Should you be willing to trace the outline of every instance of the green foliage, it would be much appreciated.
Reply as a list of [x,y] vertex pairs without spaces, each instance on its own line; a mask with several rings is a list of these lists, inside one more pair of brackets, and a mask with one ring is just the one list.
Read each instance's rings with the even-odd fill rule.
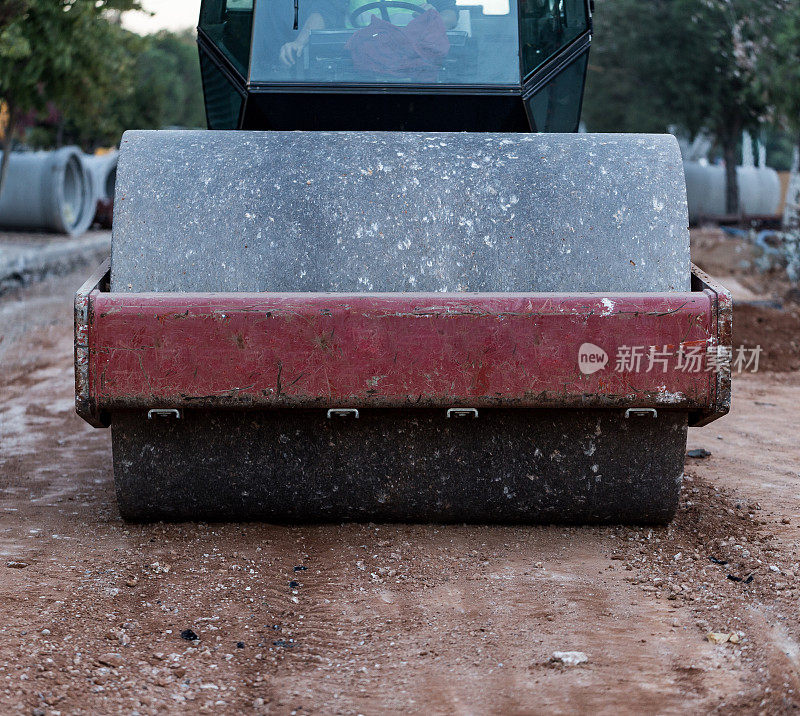
[[773,53],[771,58],[769,78],[771,95],[776,105],[780,124],[791,134],[796,145],[800,148],[800,4],[794,3],[784,9],[783,19],[774,37]]
[[658,0],[644,3],[637,0],[598,0],[583,117],[589,128],[595,131],[663,131],[674,124],[690,135],[703,128],[736,142],[740,129],[749,129],[767,137],[770,162],[779,169],[788,166],[786,142],[781,133],[790,133],[792,143],[800,144],[800,3],[769,0]]
[[159,128],[165,126],[205,126],[197,49],[191,32],[177,34],[165,32],[144,38],[124,30],[117,21],[121,12],[139,8],[139,0],[0,0],[0,99],[7,103],[11,116],[10,134],[18,133],[23,123],[34,123],[26,138],[34,144],[51,145],[62,142],[75,142],[87,148],[117,143],[126,128]]
[[670,115],[659,86],[639,70],[637,59],[644,52],[651,55],[654,51],[648,44],[648,8],[634,0],[598,0],[594,21],[594,35],[590,55],[582,117],[590,131],[607,132],[663,132],[670,121]]
[[170,126],[193,127],[205,127],[205,118],[197,48],[193,32],[187,31],[178,34],[163,31],[154,35],[130,40],[136,44],[134,75],[135,80],[128,95],[116,97],[111,110],[120,129],[133,128],[160,128]]
[[775,115],[768,59],[773,55],[774,39],[784,26],[787,12],[796,12],[796,0],[602,0],[597,7],[595,43],[587,85],[584,118],[590,129],[610,131],[662,131],[673,124],[692,135],[705,128],[715,137],[728,166],[728,212],[738,212],[735,171],[737,146],[744,129],[756,132]]
[[17,10],[3,29],[3,40],[0,44],[0,95],[8,104],[14,130],[14,118],[36,111],[43,111],[50,102],[66,114],[77,111],[92,113],[102,104],[104,96],[128,70],[127,58],[114,41],[113,27],[103,17],[108,5],[104,0],[26,0],[25,5],[17,4]]
[[0,0],[0,33],[13,22],[23,16],[28,6],[28,0]]
[[775,125],[768,125],[761,134],[760,139],[765,145],[769,166],[778,171],[789,171],[791,167],[793,150],[795,143],[788,133]]
[[621,131],[663,130],[669,125],[677,125],[693,133],[705,128],[719,135],[740,134],[743,129],[756,130],[772,112],[761,59],[769,49],[772,36],[781,23],[786,4],[781,0],[600,0],[597,7],[595,40],[592,52],[584,117],[591,128]]
[[[196,42],[192,32],[172,33],[164,31],[154,35],[140,36],[117,27],[112,27],[118,44],[128,61],[124,79],[106,93],[97,113],[75,112],[65,113],[61,140],[89,147],[116,145],[125,129],[155,129],[173,126],[188,127],[205,127],[205,115]],[[38,130],[31,139],[40,146],[55,143],[55,128],[49,126],[46,131]]]

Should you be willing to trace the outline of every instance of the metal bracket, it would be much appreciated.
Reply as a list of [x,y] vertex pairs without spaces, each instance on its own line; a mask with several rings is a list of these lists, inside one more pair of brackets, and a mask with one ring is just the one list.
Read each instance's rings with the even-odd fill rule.
[[343,418],[350,417],[357,419],[360,417],[358,409],[350,408],[335,408],[327,410],[327,418],[331,419],[335,417]]
[[645,417],[649,416],[653,418],[657,418],[658,414],[656,409],[652,408],[630,408],[625,411],[625,418],[636,417]]
[[446,416],[448,418],[471,418],[475,419],[479,417],[479,411],[475,408],[458,407],[447,409]]
[[152,409],[148,411],[148,419],[159,418],[168,418],[181,419],[182,416],[181,413],[178,409]]

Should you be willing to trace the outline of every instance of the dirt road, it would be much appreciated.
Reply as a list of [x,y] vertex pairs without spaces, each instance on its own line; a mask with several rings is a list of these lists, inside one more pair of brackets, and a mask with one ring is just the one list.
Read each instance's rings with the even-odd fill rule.
[[[713,454],[705,460],[688,459],[682,505],[676,521],[667,529],[363,525],[288,527],[252,524],[125,525],[116,515],[108,433],[87,427],[73,413],[70,298],[81,277],[71,275],[6,296],[0,305],[0,712],[33,714],[210,712],[293,713],[565,713],[790,712],[798,707],[800,682],[800,440],[800,374],[761,373],[736,380],[733,414],[707,428],[690,432],[690,447],[706,447]],[[589,661],[576,667],[550,663],[554,651],[584,651]],[[709,631],[734,636],[722,645],[707,641]]]

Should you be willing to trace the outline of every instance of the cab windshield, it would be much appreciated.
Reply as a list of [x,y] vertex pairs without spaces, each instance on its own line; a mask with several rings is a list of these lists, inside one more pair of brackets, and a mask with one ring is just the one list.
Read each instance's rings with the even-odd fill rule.
[[518,85],[520,81],[519,38],[517,0],[487,0],[482,4],[460,0],[258,0],[255,4],[255,27],[250,68],[250,82],[255,83],[328,83],[375,84]]

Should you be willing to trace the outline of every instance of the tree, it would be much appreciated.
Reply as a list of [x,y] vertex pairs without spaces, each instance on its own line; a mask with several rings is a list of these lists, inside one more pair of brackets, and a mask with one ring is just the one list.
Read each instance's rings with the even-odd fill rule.
[[[0,67],[6,63],[10,64],[22,60],[30,54],[31,46],[29,40],[22,31],[20,22],[25,16],[28,6],[27,0],[0,0]],[[2,130],[2,149],[3,155],[0,164],[0,193],[3,186],[8,166],[15,127],[18,121],[18,109],[5,98],[5,106],[7,121]],[[0,80],[0,100],[4,99],[2,80]]]
[[0,97],[5,101],[9,118],[3,142],[3,161],[0,167],[0,194],[4,185],[11,145],[23,116],[31,112],[43,111],[49,102],[65,113],[95,114],[103,105],[105,95],[121,82],[130,68],[129,60],[116,41],[115,28],[106,20],[107,11],[138,8],[138,0],[0,0],[2,7],[7,8],[7,24],[0,29]]
[[196,38],[191,30],[178,33],[163,31],[153,35],[139,36],[113,23],[109,31],[114,37],[114,43],[125,56],[127,70],[124,76],[104,93],[95,111],[88,113],[82,107],[62,108],[53,106],[53,111],[40,114],[36,125],[25,132],[26,141],[36,146],[51,146],[65,143],[76,144],[91,152],[98,147],[116,145],[125,129],[158,129],[166,127],[205,127],[205,115]]
[[[796,156],[800,156],[800,6],[793,4],[785,9],[779,29],[775,35],[774,48],[769,79],[770,91],[775,103],[779,122],[790,134],[794,140]],[[784,217],[784,230],[800,235],[800,177],[796,163],[793,163],[791,176],[787,193]]]
[[[777,20],[784,4],[781,0],[705,0],[699,3],[688,0],[681,0],[679,9],[690,16],[691,55],[683,46],[685,77],[692,81],[693,97],[697,104],[693,111],[704,116],[703,125],[715,135],[721,147],[726,169],[726,212],[731,215],[739,215],[739,195],[736,169],[738,144],[745,129],[755,133],[772,112],[764,82],[765,68],[760,60],[766,55]],[[681,42],[672,47],[675,52],[681,52]],[[696,116],[692,129],[696,128],[700,116]]]
[[198,52],[194,34],[190,31],[175,33],[163,31],[156,34],[144,37],[133,36],[130,41],[134,46],[134,83],[129,94],[114,97],[108,112],[114,119],[120,132],[129,128],[157,129],[168,126],[205,127],[205,118]]
[[27,7],[27,0],[0,0],[0,33],[13,22],[23,15]]
[[[738,143],[744,130],[757,131],[772,110],[766,89],[764,61],[789,0],[606,0],[599,4],[597,42],[601,46],[591,64],[600,63],[609,80],[598,79],[597,67],[590,75],[590,85],[596,81],[613,93],[616,86],[613,113],[623,107],[629,131],[632,118],[640,123],[639,131],[648,129],[654,116],[663,128],[674,123],[694,134],[703,129],[710,131],[719,143],[726,165],[726,212],[735,215],[739,213],[738,188],[736,173]],[[601,18],[608,11],[612,21],[607,25]],[[599,34],[605,26],[608,36]]]
[[645,20],[648,14],[637,0],[598,0],[597,10],[594,16],[594,34],[590,53],[582,118],[591,131],[608,132],[663,132],[667,125],[674,122],[670,108],[665,105],[660,86],[639,70],[638,59],[656,51],[648,41],[648,24]]

